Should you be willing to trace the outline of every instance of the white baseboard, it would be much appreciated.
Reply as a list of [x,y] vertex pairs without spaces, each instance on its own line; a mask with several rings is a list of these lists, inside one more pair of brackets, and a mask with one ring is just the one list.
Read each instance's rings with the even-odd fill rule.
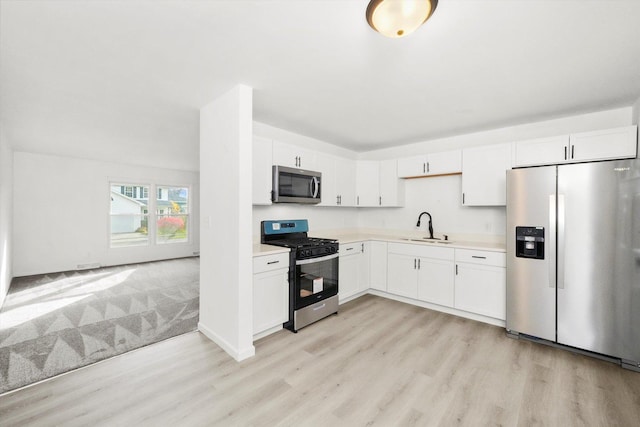
[[209,339],[220,347],[238,362],[242,361],[255,355],[255,347],[252,345],[246,348],[242,349],[238,349],[227,341],[201,323],[199,321],[198,326],[198,330]]
[[279,331],[283,329],[283,328],[282,324],[280,324],[276,326],[263,331],[259,333],[253,335],[253,339],[254,343],[257,340],[262,338]]
[[367,293],[386,298],[434,310],[481,322],[501,327],[505,327],[505,321],[503,320],[464,311],[431,303],[425,302],[391,294],[386,292],[372,289],[369,289]]

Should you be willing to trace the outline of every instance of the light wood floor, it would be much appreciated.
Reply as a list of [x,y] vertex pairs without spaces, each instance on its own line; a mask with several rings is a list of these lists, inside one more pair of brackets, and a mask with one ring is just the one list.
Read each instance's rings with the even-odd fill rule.
[[541,345],[505,337],[504,329],[373,296],[365,296],[341,306],[341,313],[301,330],[297,335],[283,330],[256,343],[257,356],[239,364],[199,333],[188,334],[159,343],[0,397],[0,426],[148,425],[154,426],[253,425],[331,426],[390,425],[552,425],[637,426],[640,419],[640,375],[607,362]]

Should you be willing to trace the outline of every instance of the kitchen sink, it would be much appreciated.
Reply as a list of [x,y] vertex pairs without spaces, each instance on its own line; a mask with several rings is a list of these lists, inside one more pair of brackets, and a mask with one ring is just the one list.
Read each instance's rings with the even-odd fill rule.
[[400,238],[400,240],[425,243],[436,244],[449,244],[453,243],[452,241],[448,241],[425,238],[406,238],[402,237],[404,238]]

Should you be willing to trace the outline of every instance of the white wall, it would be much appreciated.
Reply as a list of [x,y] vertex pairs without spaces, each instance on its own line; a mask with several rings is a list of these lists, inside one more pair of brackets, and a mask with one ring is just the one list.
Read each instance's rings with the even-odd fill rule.
[[252,202],[252,89],[240,84],[204,107],[200,111],[201,218],[200,309],[199,330],[215,342],[238,361],[251,356],[256,352],[253,343],[252,226],[251,208]]
[[0,126],[0,307],[1,307],[8,291],[12,277],[12,210],[13,202],[12,198],[13,178],[13,152],[8,140],[6,138]]
[[[79,264],[114,265],[186,256],[190,256],[199,251],[198,186],[199,176],[197,172],[155,168],[75,158],[23,152],[14,152],[14,179],[13,268],[15,276],[20,276],[70,270],[75,270]],[[121,248],[109,248],[109,235],[110,181],[168,185],[191,186],[192,208],[190,243],[182,243]]]
[[640,98],[638,98],[632,107],[632,120],[633,120],[632,124],[638,125],[640,128]]
[[319,237],[323,237],[321,234],[322,230],[351,229],[358,227],[358,208],[325,207],[291,204],[276,204],[269,206],[253,206],[253,218],[252,222],[254,239],[259,239],[260,235],[260,221],[267,220],[308,219],[310,231],[308,235]]
[[420,229],[415,226],[420,212],[427,211],[432,215],[435,235],[448,234],[454,237],[477,238],[505,235],[506,225],[506,207],[462,207],[461,202],[461,174],[427,178],[411,179],[405,181],[405,206],[401,208],[364,208],[359,212],[358,223],[359,228],[382,228],[403,231],[421,230],[422,236],[428,236],[427,221],[427,216],[423,216]]

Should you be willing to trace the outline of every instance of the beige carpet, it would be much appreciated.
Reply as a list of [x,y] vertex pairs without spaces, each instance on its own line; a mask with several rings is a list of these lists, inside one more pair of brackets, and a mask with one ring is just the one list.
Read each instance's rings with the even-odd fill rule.
[[199,314],[199,257],[171,260],[17,278],[13,280],[0,314],[0,393],[10,390],[137,348],[181,334],[196,330]]

